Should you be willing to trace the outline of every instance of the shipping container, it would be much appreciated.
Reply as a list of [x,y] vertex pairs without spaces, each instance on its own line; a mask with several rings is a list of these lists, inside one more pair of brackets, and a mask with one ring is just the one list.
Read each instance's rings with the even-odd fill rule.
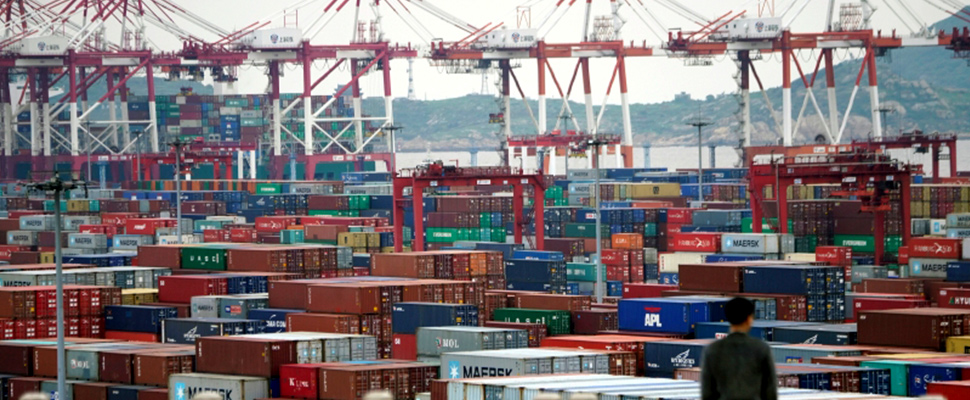
[[920,308],[916,309],[868,311],[862,312],[857,316],[858,324],[858,340],[861,345],[891,346],[942,350],[946,349],[946,340],[951,336],[960,336],[965,335],[970,327],[970,310],[943,309],[929,308]]
[[[713,321],[711,313],[712,301],[697,299],[657,298],[650,299],[620,299],[618,311],[620,329],[634,331],[691,334],[698,322],[709,322]],[[713,303],[721,306],[728,301],[723,298],[721,301]]]
[[183,400],[190,399],[201,393],[208,392],[214,392],[223,396],[223,400],[251,400],[262,399],[271,397],[270,386],[268,379],[257,377],[233,376],[203,373],[189,373],[187,374],[175,374],[170,376],[168,385],[169,391],[169,400]]
[[[437,357],[450,352],[511,349],[528,347],[527,338],[527,332],[523,330],[514,330],[497,328],[448,326],[449,327],[426,327],[418,328],[416,336],[417,344],[417,355],[433,357]],[[525,337],[526,341],[520,340]]]
[[246,334],[260,333],[264,325],[263,321],[211,318],[200,319],[190,318],[180,318],[176,319],[167,319],[162,321],[162,339],[164,343],[179,344],[194,344],[199,337],[217,336],[240,335]]

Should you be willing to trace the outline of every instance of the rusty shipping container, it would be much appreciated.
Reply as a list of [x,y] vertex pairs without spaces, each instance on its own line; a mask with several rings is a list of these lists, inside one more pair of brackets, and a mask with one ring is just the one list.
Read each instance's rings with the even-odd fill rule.
[[970,310],[927,308],[915,309],[863,311],[858,316],[858,341],[860,345],[890,346],[932,349],[942,351],[946,349],[946,342],[948,337],[966,335],[970,326]]
[[711,264],[681,264],[679,268],[679,279],[680,288],[684,290],[698,290],[732,292],[743,292],[743,277],[744,267],[738,266]]
[[253,337],[201,337],[196,340],[196,366],[197,372],[220,374],[265,377],[279,376],[279,366],[297,362],[296,341],[283,340],[261,339]]

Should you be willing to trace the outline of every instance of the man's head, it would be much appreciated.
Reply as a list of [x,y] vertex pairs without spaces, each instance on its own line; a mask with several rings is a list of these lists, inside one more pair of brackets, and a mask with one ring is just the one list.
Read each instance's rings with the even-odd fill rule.
[[750,331],[754,318],[755,306],[751,301],[740,297],[732,299],[726,303],[725,308],[726,317],[731,326],[733,332],[742,332],[746,333]]

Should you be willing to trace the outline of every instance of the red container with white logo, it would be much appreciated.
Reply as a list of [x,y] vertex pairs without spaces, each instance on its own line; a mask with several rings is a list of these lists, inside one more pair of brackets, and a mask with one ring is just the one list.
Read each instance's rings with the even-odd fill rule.
[[230,241],[236,243],[255,243],[257,236],[257,230],[253,228],[234,228],[229,230]]
[[392,358],[403,360],[417,360],[417,344],[416,335],[410,334],[393,334],[392,351]]
[[898,250],[898,264],[902,265],[907,264],[909,264],[910,257],[909,252],[909,246],[901,246]]
[[10,261],[12,256],[12,252],[30,251],[30,247],[26,246],[6,245],[0,245],[0,261]]
[[139,218],[139,213],[120,212],[118,213],[102,213],[102,224],[113,225],[119,227],[123,227],[127,225],[127,221],[130,219]]
[[218,278],[199,275],[182,275],[178,276],[165,276],[159,277],[158,290],[159,302],[182,303],[191,303],[192,296],[218,295],[227,294],[227,283],[226,278]]
[[165,227],[173,227],[177,225],[175,219],[161,218],[136,218],[126,220],[126,234],[145,235],[155,235],[157,229]]
[[939,289],[939,295],[938,306],[942,308],[949,308],[970,309],[970,289],[949,288]]
[[961,259],[961,253],[962,239],[956,238],[926,237],[912,238],[908,244],[908,256],[912,258]]
[[666,222],[669,224],[691,224],[693,219],[693,209],[685,208],[667,208],[666,211]]
[[[602,249],[602,260],[603,264],[610,265],[621,265],[626,266],[631,264],[630,250],[620,249]],[[642,250],[639,251],[642,253]]]
[[[853,309],[853,315],[858,316],[860,311],[871,311],[897,309],[905,309],[929,307],[930,303],[925,300],[896,299],[886,298],[862,297],[864,298],[856,298],[851,305]],[[969,304],[967,308],[970,308]]]
[[816,248],[816,261],[829,263],[829,265],[836,266],[852,266],[852,259],[853,255],[851,247],[829,246],[820,246]]
[[288,364],[280,367],[280,395],[285,398],[302,399],[318,399],[318,390],[317,388],[320,364]]
[[292,225],[296,225],[298,220],[296,217],[288,216],[264,216],[255,218],[256,231],[261,232],[267,232],[276,233],[281,231]]
[[230,242],[230,234],[229,230],[221,229],[208,229],[203,231],[203,238],[204,242]]
[[668,243],[668,251],[674,251],[705,252],[716,253],[720,251],[721,233],[708,233],[677,233],[671,234]]

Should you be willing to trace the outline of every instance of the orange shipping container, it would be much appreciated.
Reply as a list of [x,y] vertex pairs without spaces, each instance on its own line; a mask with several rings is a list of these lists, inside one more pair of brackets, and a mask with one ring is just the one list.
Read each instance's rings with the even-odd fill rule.
[[643,248],[643,237],[641,234],[633,233],[618,233],[612,235],[612,249],[620,249],[637,250]]

